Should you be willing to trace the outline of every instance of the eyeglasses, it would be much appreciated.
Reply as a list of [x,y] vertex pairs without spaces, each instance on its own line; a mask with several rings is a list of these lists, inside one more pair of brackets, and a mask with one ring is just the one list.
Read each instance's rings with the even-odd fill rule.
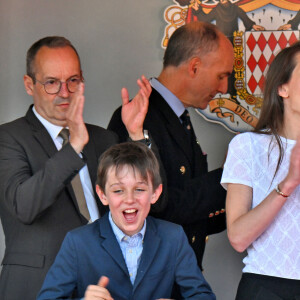
[[35,78],[36,81],[44,86],[45,92],[52,95],[53,94],[57,94],[60,92],[62,84],[65,83],[69,92],[72,93],[76,92],[81,82],[84,82],[83,78],[78,78],[74,77],[76,78],[71,78],[64,82],[57,79],[50,79],[45,82],[44,83],[36,79]]

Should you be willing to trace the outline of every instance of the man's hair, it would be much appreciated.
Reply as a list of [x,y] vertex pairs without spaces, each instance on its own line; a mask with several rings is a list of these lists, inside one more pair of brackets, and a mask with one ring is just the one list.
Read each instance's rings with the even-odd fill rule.
[[201,56],[213,51],[217,50],[219,46],[220,32],[215,25],[208,23],[195,21],[182,26],[175,30],[170,39],[167,46],[164,56],[163,63],[163,67],[173,66],[177,67],[182,63],[194,56]]
[[78,58],[80,64],[80,59],[79,55],[77,51],[70,41],[64,37],[58,36],[48,36],[37,41],[31,46],[27,52],[26,61],[26,74],[32,78],[34,83],[35,83],[35,67],[34,62],[37,52],[44,46],[50,48],[56,48],[71,47],[75,52]]
[[111,168],[115,168],[116,177],[120,171],[125,166],[131,167],[134,173],[138,172],[147,183],[150,177],[154,191],[162,182],[159,170],[159,164],[157,159],[152,151],[145,145],[141,143],[137,142],[127,142],[125,143],[117,144],[111,147],[103,153],[100,157],[98,169],[97,174],[97,183],[103,192],[105,192],[105,187],[107,180],[107,176],[108,172]]

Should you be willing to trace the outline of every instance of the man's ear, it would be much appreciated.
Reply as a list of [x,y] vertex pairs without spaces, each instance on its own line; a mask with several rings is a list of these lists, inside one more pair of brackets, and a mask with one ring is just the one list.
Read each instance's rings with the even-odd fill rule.
[[287,85],[288,84],[285,84],[281,85],[278,89],[278,95],[282,97],[283,98],[288,98],[289,96],[289,89]]
[[190,59],[188,65],[188,71],[189,75],[193,78],[197,76],[198,74],[202,63],[200,58],[198,57],[194,57]]
[[152,204],[156,203],[160,196],[162,192],[162,184],[160,184],[153,193],[151,199],[151,204]]
[[23,80],[25,88],[26,91],[28,95],[33,96],[33,84],[34,86],[33,80],[30,76],[26,75],[24,75]]
[[108,205],[107,197],[106,196],[104,192],[103,190],[102,192],[102,190],[98,184],[96,186],[96,192],[98,196],[100,199],[100,200],[104,206]]

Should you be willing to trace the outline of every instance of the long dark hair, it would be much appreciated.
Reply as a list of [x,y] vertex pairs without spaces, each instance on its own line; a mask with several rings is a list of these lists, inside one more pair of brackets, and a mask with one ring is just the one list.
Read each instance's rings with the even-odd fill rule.
[[[284,49],[276,56],[271,64],[267,73],[264,90],[264,99],[259,120],[253,132],[270,135],[275,137],[279,150],[279,156],[273,180],[283,160],[284,152],[283,145],[280,137],[280,133],[283,128],[284,110],[283,98],[278,93],[279,88],[284,84],[288,83],[297,64],[296,58],[297,54],[300,54],[300,40],[291,46]],[[271,146],[272,139],[270,143]]]

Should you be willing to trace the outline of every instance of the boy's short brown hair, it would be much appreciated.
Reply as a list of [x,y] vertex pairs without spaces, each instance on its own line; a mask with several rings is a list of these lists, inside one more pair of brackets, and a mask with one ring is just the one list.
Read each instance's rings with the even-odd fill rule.
[[107,174],[110,168],[114,167],[116,174],[125,166],[131,166],[134,172],[138,171],[143,179],[148,182],[149,177],[152,183],[153,189],[155,191],[162,182],[159,170],[159,164],[157,159],[152,151],[145,145],[141,143],[137,142],[127,142],[125,143],[117,144],[111,147],[107,150],[100,156],[98,168],[97,173],[97,183],[102,191],[105,192],[105,187],[107,180]]

